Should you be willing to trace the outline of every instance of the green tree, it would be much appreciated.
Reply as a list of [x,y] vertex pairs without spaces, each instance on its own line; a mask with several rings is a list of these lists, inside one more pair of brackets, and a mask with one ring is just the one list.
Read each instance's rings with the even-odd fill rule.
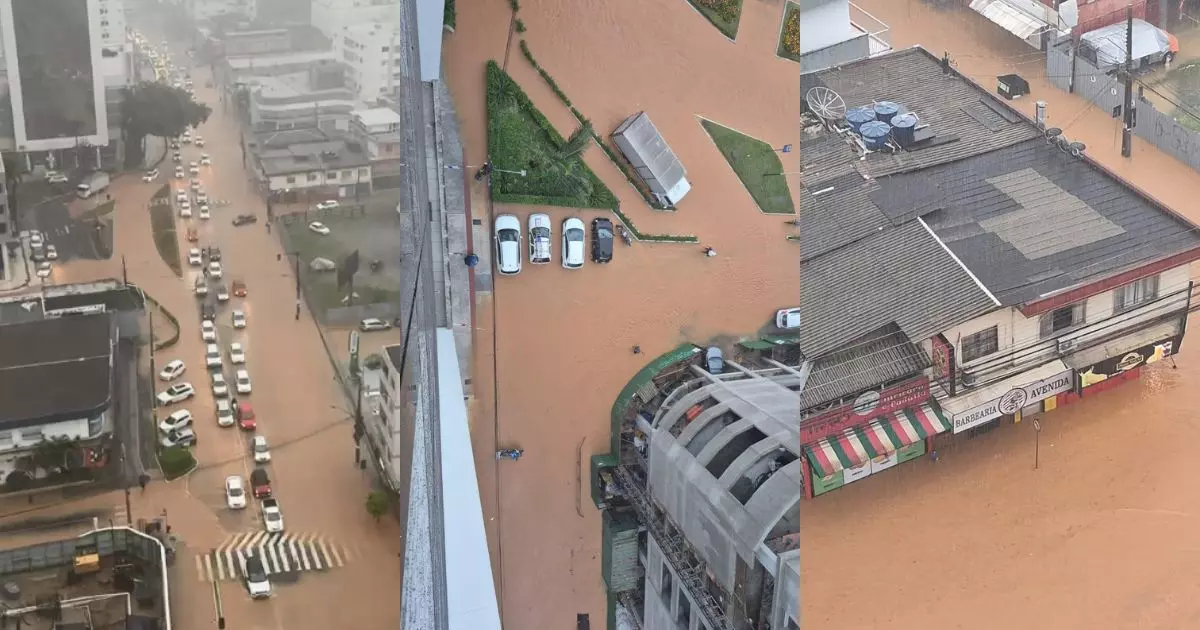
[[12,214],[16,216],[18,212],[18,198],[17,193],[24,174],[26,174],[26,164],[24,159],[19,154],[5,153],[2,157],[5,174],[5,188],[7,195],[8,206]]
[[584,151],[589,145],[593,138],[593,130],[591,122],[589,121],[582,124],[559,149],[559,159],[564,162],[575,157]]
[[32,454],[33,463],[35,467],[47,470],[69,467],[69,454],[78,447],[76,440],[61,435],[40,441],[34,448]]
[[145,136],[150,135],[166,138],[178,136],[189,128],[195,128],[206,121],[211,113],[211,108],[195,101],[183,90],[157,82],[142,82],[126,89],[122,110],[123,129],[126,149],[126,166],[136,166],[143,160]]
[[384,492],[376,490],[369,493],[366,499],[366,508],[369,514],[378,522],[384,514],[386,514],[390,506],[389,500],[387,496]]

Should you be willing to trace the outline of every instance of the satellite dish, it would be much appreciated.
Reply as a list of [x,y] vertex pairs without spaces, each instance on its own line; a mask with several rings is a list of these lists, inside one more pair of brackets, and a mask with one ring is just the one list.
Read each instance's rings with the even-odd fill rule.
[[846,104],[842,97],[836,92],[826,87],[818,86],[810,89],[805,96],[806,101],[811,111],[823,119],[828,120],[840,120],[844,118],[846,111]]

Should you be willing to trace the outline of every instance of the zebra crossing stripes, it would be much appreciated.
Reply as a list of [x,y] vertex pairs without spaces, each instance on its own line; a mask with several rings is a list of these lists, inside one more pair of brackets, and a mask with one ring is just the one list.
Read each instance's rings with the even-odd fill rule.
[[268,576],[278,574],[289,574],[304,571],[326,571],[330,569],[343,567],[350,558],[349,550],[320,535],[309,533],[270,533],[259,531],[231,535],[216,549],[196,556],[197,574],[202,582],[241,580],[246,575],[246,559],[252,555],[259,557]]

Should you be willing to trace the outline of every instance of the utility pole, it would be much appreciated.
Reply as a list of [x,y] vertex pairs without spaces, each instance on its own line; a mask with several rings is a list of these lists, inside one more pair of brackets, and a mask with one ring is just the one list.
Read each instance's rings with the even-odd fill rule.
[[128,284],[127,268],[126,263],[126,259],[124,255],[122,257],[122,268],[123,284],[127,286]]
[[[148,323],[150,342],[149,341],[150,353],[150,365],[151,379],[156,378],[155,353],[155,348],[156,344],[154,336],[153,315],[153,310],[148,310]],[[151,410],[157,408],[157,399],[152,390]]]
[[130,527],[134,526],[134,520],[132,512],[130,487],[131,481],[129,473],[126,444],[122,441],[121,448],[121,453],[124,481],[124,495],[126,511],[126,525]]
[[365,427],[362,416],[363,376],[360,369],[358,376],[354,421],[355,459],[355,464],[360,464],[362,460],[361,458],[360,443],[365,434]]
[[1131,157],[1132,141],[1132,130],[1134,123],[1133,94],[1132,48],[1133,30],[1133,6],[1129,5],[1126,12],[1127,16],[1126,41],[1125,86],[1123,112],[1122,146],[1121,151],[1122,156],[1126,158]]

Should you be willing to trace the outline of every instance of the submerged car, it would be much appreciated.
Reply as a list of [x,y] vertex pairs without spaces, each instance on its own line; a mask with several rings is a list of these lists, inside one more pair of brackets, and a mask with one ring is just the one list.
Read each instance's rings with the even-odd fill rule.
[[504,214],[495,218],[494,237],[496,244],[496,260],[499,273],[505,275],[514,275],[519,273],[521,269],[521,254],[520,250],[521,228],[518,218],[511,214]]
[[583,266],[585,257],[585,224],[578,218],[572,217],[562,221],[562,266],[567,269],[578,269]]
[[611,261],[613,256],[613,245],[614,241],[613,224],[608,218],[595,218],[592,222],[592,231],[591,256],[593,261],[599,263],[607,263]]
[[551,223],[549,215],[540,213],[530,214],[528,221],[529,259],[531,264],[546,264],[552,260],[552,234]]

